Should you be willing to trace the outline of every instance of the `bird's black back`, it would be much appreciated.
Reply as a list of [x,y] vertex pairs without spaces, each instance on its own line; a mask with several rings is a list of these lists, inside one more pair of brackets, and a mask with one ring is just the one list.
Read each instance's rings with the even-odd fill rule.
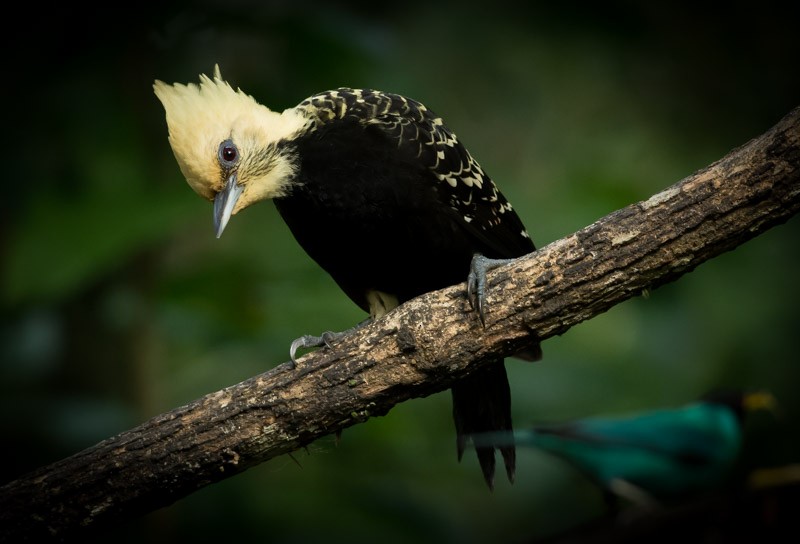
[[[302,247],[325,269],[360,307],[365,308],[364,290],[375,289],[395,295],[402,302],[420,294],[465,281],[473,254],[480,253],[491,258],[517,257],[535,250],[521,221],[494,184],[440,119],[419,103],[397,96],[358,90],[363,101],[356,101],[354,91],[338,90],[333,97],[327,92],[303,103],[317,102],[323,117],[310,132],[293,142],[299,159],[297,183],[287,197],[275,200],[277,208]],[[326,118],[326,112],[336,112],[341,116]]]

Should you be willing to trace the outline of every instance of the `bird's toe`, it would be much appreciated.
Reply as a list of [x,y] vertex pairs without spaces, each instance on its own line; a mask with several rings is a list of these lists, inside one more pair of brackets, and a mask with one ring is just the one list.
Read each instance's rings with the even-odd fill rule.
[[467,297],[472,309],[477,312],[483,326],[485,326],[486,292],[486,279],[487,273],[495,268],[514,261],[516,259],[494,259],[488,258],[480,254],[475,254],[471,262],[467,282]]
[[342,334],[329,331],[327,331],[318,336],[310,335],[304,335],[294,340],[290,346],[290,358],[292,363],[296,365],[297,363],[297,351],[300,349],[304,349],[315,348],[324,346],[331,347],[331,341]]

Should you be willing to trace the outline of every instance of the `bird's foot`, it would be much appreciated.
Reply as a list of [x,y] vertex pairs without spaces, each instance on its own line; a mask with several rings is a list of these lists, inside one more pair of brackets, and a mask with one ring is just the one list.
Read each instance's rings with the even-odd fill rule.
[[[621,478],[614,478],[608,484],[607,495],[607,501],[612,512],[616,512],[616,518],[618,523],[625,524],[633,522],[645,515],[651,514],[663,510],[663,505],[652,495],[642,488],[628,481]],[[632,508],[622,509],[618,508],[618,502],[621,500],[627,502]]]
[[477,311],[482,324],[485,326],[485,320],[486,276],[488,272],[500,266],[510,263],[517,259],[491,259],[479,254],[475,254],[470,265],[470,269],[467,280],[467,295],[470,305],[473,310]]
[[296,353],[300,349],[316,348],[325,346],[330,348],[332,341],[342,336],[345,332],[339,332],[327,331],[318,336],[308,335],[304,335],[296,339],[291,343],[290,350],[290,357],[293,364],[297,363]]
[[310,335],[304,335],[294,340],[290,346],[290,359],[293,365],[297,365],[297,350],[304,349],[322,347],[332,347],[332,342],[344,335],[363,326],[372,320],[368,319],[355,326],[342,332],[327,331],[318,336]]

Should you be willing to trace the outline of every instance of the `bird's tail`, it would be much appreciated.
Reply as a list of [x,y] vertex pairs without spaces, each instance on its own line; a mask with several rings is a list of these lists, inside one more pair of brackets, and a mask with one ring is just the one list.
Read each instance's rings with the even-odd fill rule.
[[[469,439],[474,435],[479,434],[505,431],[510,435],[512,430],[510,389],[503,359],[488,364],[452,386],[453,408],[453,415],[456,428],[458,460],[461,460]],[[495,448],[499,449],[502,455],[509,481],[513,482],[514,478],[516,456],[513,441],[506,440],[502,445],[492,443],[476,445],[476,451],[486,483],[493,490],[495,467]]]

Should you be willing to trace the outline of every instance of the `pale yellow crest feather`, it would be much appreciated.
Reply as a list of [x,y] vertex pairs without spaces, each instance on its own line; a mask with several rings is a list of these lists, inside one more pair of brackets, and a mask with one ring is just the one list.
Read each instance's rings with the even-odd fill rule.
[[[273,112],[239,89],[234,90],[222,77],[217,64],[212,79],[204,74],[199,75],[200,84],[169,84],[156,80],[154,84],[154,92],[165,108],[170,144],[180,168],[190,186],[200,195],[211,200],[224,185],[223,172],[218,160],[218,151],[221,142],[231,138],[239,149],[243,160],[237,177],[244,190],[235,212],[261,199],[281,196],[294,171],[294,164],[276,151],[272,157],[264,151],[274,149],[274,144],[280,140],[290,138],[308,124],[308,119],[298,110],[291,108],[281,113]],[[263,160],[248,171],[246,157],[268,157],[269,168],[264,167]]]

